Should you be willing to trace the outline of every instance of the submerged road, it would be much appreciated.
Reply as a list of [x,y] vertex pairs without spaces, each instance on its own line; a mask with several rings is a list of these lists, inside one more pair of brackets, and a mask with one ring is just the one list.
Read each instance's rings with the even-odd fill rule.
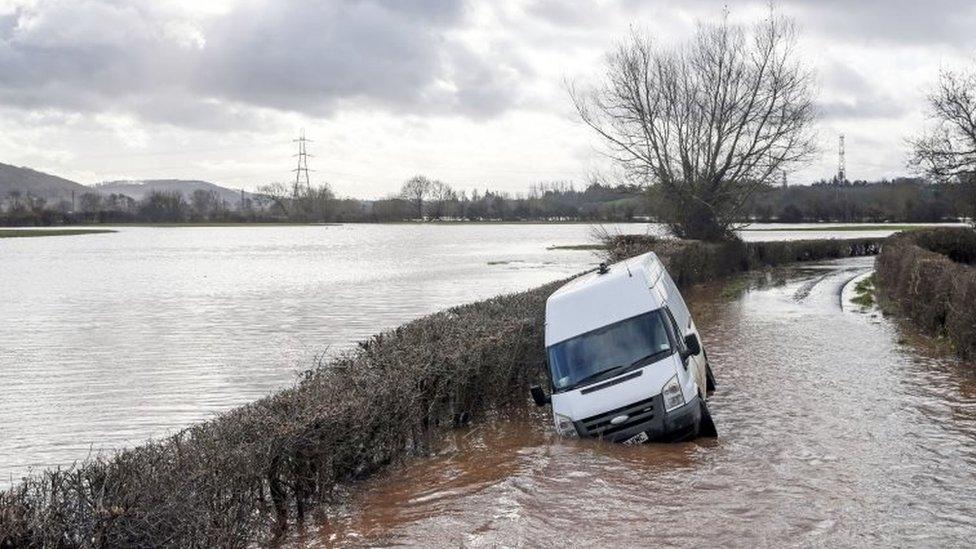
[[895,323],[850,304],[851,281],[870,272],[872,261],[861,257],[771,275],[738,296],[723,295],[718,289],[703,289],[690,297],[719,385],[711,405],[721,438],[677,444],[628,447],[554,437],[541,414],[504,420],[456,434],[451,447],[435,458],[419,459],[354,487],[351,502],[341,515],[323,523],[302,545],[482,547],[505,546],[971,546],[976,535],[976,369],[915,344]]

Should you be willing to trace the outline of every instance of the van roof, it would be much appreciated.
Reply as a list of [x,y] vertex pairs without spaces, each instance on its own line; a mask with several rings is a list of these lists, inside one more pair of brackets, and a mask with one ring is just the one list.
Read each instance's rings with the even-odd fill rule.
[[663,270],[663,266],[655,254],[651,252],[609,266],[608,272],[601,274],[597,271],[590,272],[571,281],[560,288],[548,298],[546,308],[546,345],[548,346],[581,334],[661,307],[664,303],[661,293],[649,290],[657,283]]

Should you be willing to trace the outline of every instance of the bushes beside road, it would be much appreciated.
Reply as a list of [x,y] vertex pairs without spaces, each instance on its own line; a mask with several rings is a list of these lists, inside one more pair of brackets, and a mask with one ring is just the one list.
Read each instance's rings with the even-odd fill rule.
[[905,315],[927,333],[947,338],[961,357],[971,359],[976,357],[976,264],[976,231],[966,228],[941,228],[907,233],[900,233],[890,238],[877,260],[876,277],[882,303]]
[[760,242],[745,242],[739,241],[713,242],[661,239],[646,235],[610,235],[603,238],[609,260],[614,261],[654,250],[667,266],[671,275],[679,285],[695,284],[723,278],[756,268],[775,266],[792,262],[836,259],[845,257],[875,255],[880,251],[882,238],[811,240]]
[[365,476],[398,459],[426,452],[445,430],[507,402],[526,400],[528,384],[543,374],[544,302],[558,282],[526,292],[503,296],[433,314],[366,340],[357,350],[306,373],[302,381],[291,388],[166,438],[68,468],[42,472],[0,494],[0,547],[241,547],[267,543],[288,524],[300,521],[311,505],[329,501],[340,482]]

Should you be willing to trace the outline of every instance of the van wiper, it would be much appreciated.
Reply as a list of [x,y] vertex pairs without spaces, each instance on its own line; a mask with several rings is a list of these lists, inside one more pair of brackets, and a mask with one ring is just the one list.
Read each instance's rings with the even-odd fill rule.
[[669,349],[668,349],[655,352],[638,359],[631,364],[631,367],[641,366],[652,363],[659,359],[669,355],[668,354],[672,351]]
[[585,377],[563,390],[566,391],[572,390],[584,385],[587,385],[594,382],[614,376],[622,370],[628,369],[632,366],[626,364],[609,368]]

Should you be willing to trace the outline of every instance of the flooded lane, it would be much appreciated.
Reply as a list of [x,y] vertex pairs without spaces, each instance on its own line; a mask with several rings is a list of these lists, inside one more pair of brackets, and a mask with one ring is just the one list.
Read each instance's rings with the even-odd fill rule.
[[307,545],[416,546],[646,546],[650,545],[821,546],[970,546],[976,527],[976,369],[902,343],[903,335],[890,321],[846,303],[851,280],[870,272],[871,260],[858,258],[771,276],[735,298],[709,288],[691,297],[719,385],[711,405],[721,438],[680,444],[628,447],[554,437],[546,430],[547,418],[535,412],[456,434],[449,449],[436,458],[422,459],[361,484],[345,513],[325,524]]

